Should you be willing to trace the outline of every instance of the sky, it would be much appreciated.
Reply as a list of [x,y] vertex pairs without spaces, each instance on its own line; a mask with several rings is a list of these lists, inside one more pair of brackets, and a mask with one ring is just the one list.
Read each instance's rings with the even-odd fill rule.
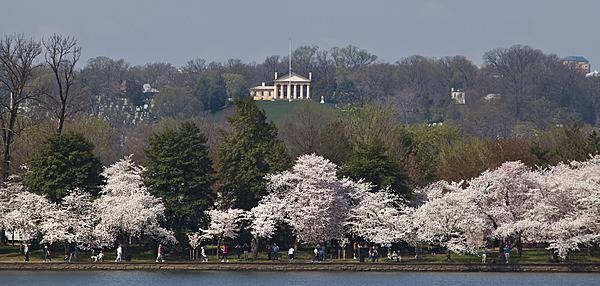
[[201,58],[211,61],[224,61],[233,57],[248,62],[261,62],[269,55],[287,55],[290,37],[294,47],[301,45],[316,45],[324,49],[351,44],[365,49],[378,56],[380,61],[393,62],[415,54],[433,57],[463,55],[479,64],[485,51],[500,47],[509,47],[516,44],[528,45],[559,56],[584,55],[591,63],[593,68],[600,69],[600,1],[516,0],[489,1],[485,0],[423,0],[419,1],[357,0],[220,0],[210,1],[174,0],[168,1],[92,0],[0,0],[0,35],[23,33],[37,39],[55,33],[75,36],[83,47],[82,60],[98,56],[106,56],[139,65],[151,62],[169,62],[179,67],[190,59]]

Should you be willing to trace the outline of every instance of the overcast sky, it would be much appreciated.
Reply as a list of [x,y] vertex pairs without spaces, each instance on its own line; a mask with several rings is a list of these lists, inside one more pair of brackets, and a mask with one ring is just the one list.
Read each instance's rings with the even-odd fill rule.
[[368,50],[384,61],[392,62],[414,54],[437,57],[452,55],[464,55],[479,64],[484,52],[497,47],[508,47],[515,44],[523,44],[561,55],[582,55],[592,62],[592,68],[598,68],[600,60],[600,1],[516,0],[491,1],[479,0],[447,0],[396,1],[376,0],[351,1],[305,0],[244,0],[192,1],[64,0],[0,0],[0,34],[23,33],[38,38],[55,32],[77,36],[83,48],[83,58],[102,56],[124,59],[133,64],[143,64],[149,62],[167,62],[180,65],[193,58],[221,61],[231,58],[260,62],[270,55],[285,55],[288,51],[288,38],[293,38],[293,45],[317,45],[322,48],[352,44]]

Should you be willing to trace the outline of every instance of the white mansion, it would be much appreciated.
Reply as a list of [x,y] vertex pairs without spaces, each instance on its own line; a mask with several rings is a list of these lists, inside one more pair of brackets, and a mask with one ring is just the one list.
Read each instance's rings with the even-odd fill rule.
[[288,100],[290,101],[295,100],[310,99],[310,89],[312,77],[312,73],[309,72],[308,78],[292,73],[279,78],[278,77],[277,73],[275,73],[273,84],[272,86],[267,86],[264,81],[261,85],[250,88],[250,96],[252,96],[254,100]]

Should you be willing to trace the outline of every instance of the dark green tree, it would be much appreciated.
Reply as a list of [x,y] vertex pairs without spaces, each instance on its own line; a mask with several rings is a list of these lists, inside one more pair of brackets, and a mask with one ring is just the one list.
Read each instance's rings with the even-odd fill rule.
[[204,110],[208,110],[212,112],[216,112],[225,106],[227,102],[227,94],[226,83],[223,77],[219,74],[208,74],[200,77],[194,89],[193,94],[201,103]]
[[219,190],[221,197],[219,202],[222,208],[233,207],[247,210],[257,205],[260,198],[266,194],[264,175],[284,170],[289,167],[291,162],[285,151],[284,145],[277,138],[277,129],[272,122],[267,123],[264,111],[258,108],[254,101],[250,99],[235,102],[236,113],[228,119],[230,131],[222,134],[222,141],[218,151],[220,160],[218,166]]
[[31,191],[40,194],[47,195],[50,200],[54,202],[58,202],[66,195],[69,190],[73,190],[77,188],[88,192],[93,196],[98,195],[100,188],[104,183],[105,179],[102,175],[102,164],[99,158],[93,153],[94,145],[80,134],[72,133],[51,135],[45,142],[40,151],[29,163],[29,170],[24,177],[24,185]]
[[198,226],[206,222],[204,212],[214,204],[214,194],[210,187],[214,183],[212,164],[208,154],[208,148],[206,144],[206,138],[197,126],[189,122],[185,122],[178,127],[153,134],[149,140],[149,146],[146,152],[147,157],[146,170],[143,174],[144,183],[152,194],[162,198],[165,205],[165,216],[169,226],[175,229],[178,237],[192,230],[197,230]]
[[339,175],[351,178],[355,180],[363,179],[374,184],[374,190],[389,188],[396,194],[401,197],[408,199],[412,197],[411,191],[407,184],[407,176],[399,163],[390,156],[390,153],[380,141],[374,140],[369,144],[365,144],[356,147],[347,160],[341,167],[339,171]]

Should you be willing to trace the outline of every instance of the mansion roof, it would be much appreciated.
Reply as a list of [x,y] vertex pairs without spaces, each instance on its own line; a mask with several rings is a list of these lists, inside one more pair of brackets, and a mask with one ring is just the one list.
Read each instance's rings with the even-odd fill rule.
[[274,82],[278,83],[283,82],[289,82],[289,81],[293,82],[310,83],[311,81],[307,78],[292,72],[291,74],[291,78],[290,79],[290,74],[285,75],[274,80]]

